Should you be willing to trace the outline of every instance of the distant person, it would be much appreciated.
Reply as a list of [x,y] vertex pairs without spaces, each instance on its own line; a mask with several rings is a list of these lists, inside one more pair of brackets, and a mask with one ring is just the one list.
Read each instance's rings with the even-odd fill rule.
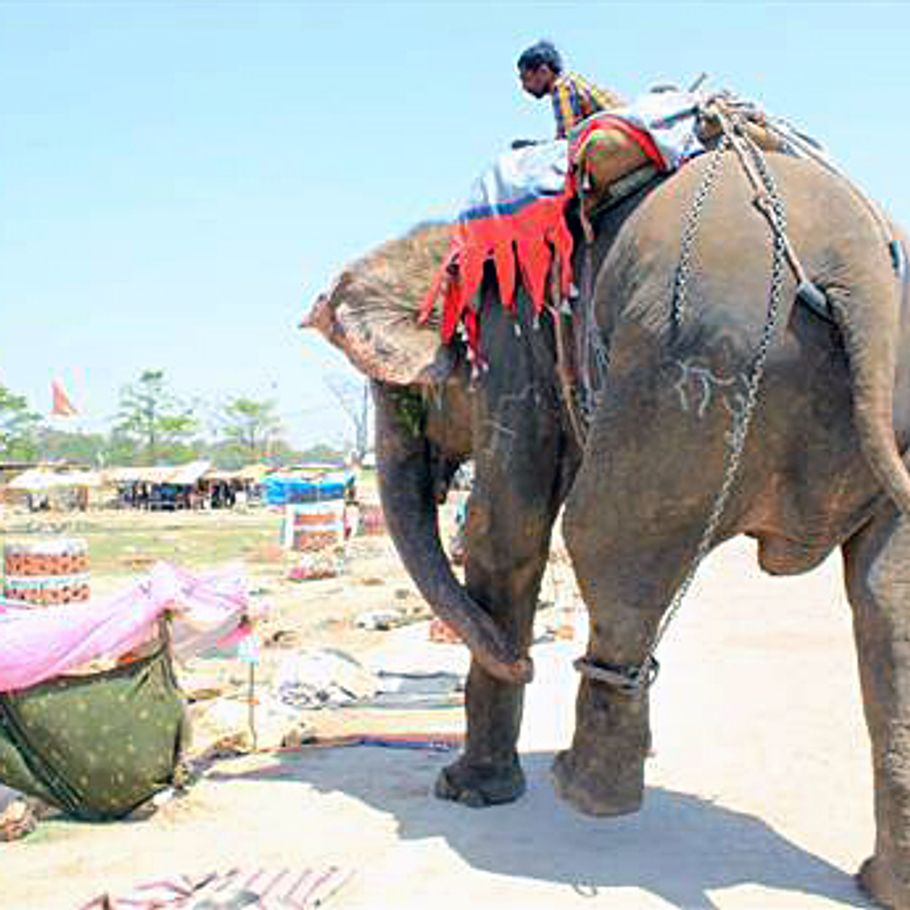
[[573,127],[596,112],[608,110],[622,106],[625,102],[619,95],[611,91],[600,88],[576,73],[564,72],[561,56],[553,44],[547,41],[541,41],[526,49],[520,56],[517,65],[522,88],[537,99],[549,96],[552,102],[556,124],[556,139],[565,138]]

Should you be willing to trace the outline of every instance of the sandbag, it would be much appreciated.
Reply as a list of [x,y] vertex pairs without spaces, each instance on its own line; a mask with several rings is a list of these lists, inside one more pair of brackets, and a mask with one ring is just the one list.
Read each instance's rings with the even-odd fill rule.
[[609,186],[628,174],[649,163],[649,158],[643,149],[632,137],[617,129],[609,128],[594,128],[578,148],[575,160],[579,175],[585,180],[583,187],[586,196],[596,197],[601,195]]
[[73,817],[92,821],[120,818],[173,782],[185,737],[185,708],[165,646],[150,656],[102,672],[83,676],[61,676],[20,691],[0,695],[0,782],[57,806]]
[[[751,110],[740,109],[736,111],[742,115],[741,123],[743,131],[761,150],[768,152],[784,152],[788,149],[786,142],[767,128],[761,115]],[[696,129],[699,137],[704,143],[710,143],[719,138],[722,132],[719,115],[730,116],[737,108],[718,100],[705,105],[700,111]]]

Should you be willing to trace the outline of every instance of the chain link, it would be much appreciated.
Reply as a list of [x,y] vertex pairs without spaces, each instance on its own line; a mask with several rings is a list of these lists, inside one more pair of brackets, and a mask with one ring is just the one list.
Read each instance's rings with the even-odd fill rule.
[[[696,550],[682,582],[677,589],[663,618],[642,665],[653,663],[655,652],[690,588],[697,570],[713,545],[730,493],[737,478],[748,433],[755,411],[768,354],[774,338],[779,318],[785,272],[786,220],[785,210],[772,173],[758,147],[743,135],[732,137],[732,131],[725,130],[723,137],[730,143],[740,141],[745,145],[754,162],[770,198],[772,210],[774,214],[772,267],[767,313],[761,337],[746,387],[745,399],[742,408],[734,412],[728,442],[723,479]],[[696,228],[692,226],[691,237],[695,236]]]
[[[675,328],[680,325],[687,301],[688,283],[691,272],[691,261],[702,210],[712,190],[723,161],[723,153],[729,148],[730,138],[723,133],[711,155],[711,160],[694,197],[682,234],[680,256],[674,283],[672,318]],[[578,405],[583,418],[581,424],[586,430],[603,395],[609,367],[609,352],[594,322],[593,313],[585,311],[583,337],[581,343],[585,365],[582,375],[591,379],[579,392]],[[589,307],[594,304],[589,288],[587,293],[582,293],[581,298]],[[586,263],[586,273],[590,281],[590,263]]]
[[719,140],[693,199],[682,233],[679,261],[675,277],[671,316],[674,332],[680,328],[688,300],[688,284],[691,273],[692,255],[704,206],[713,188],[724,159],[724,152],[729,148],[730,138],[724,133]]
[[[582,659],[575,667],[586,676],[606,682],[632,696],[650,687],[656,677],[658,668],[655,652],[685,599],[700,565],[712,548],[739,471],[749,431],[755,412],[768,355],[774,340],[779,319],[784,283],[787,248],[785,209],[773,175],[761,151],[741,128],[742,115],[721,116],[722,134],[695,194],[683,228],[679,261],[675,277],[670,321],[677,339],[687,310],[689,283],[692,273],[692,261],[703,210],[718,178],[725,153],[733,149],[748,172],[744,154],[749,154],[767,194],[765,199],[769,207],[762,210],[769,222],[773,237],[770,287],[765,321],[746,385],[741,406],[733,411],[731,427],[726,435],[727,447],[722,481],[697,546],[682,581],[675,591],[643,660],[636,666],[592,665]],[[605,373],[608,366],[608,351],[595,349],[595,362]]]

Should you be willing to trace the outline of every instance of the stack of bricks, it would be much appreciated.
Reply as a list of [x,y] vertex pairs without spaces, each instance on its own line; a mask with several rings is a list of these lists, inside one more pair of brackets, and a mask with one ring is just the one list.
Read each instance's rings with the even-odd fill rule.
[[40,606],[45,606],[87,601],[90,597],[88,556],[86,543],[83,539],[62,538],[35,541],[7,543],[4,548],[4,567],[3,596],[7,599]]
[[344,500],[338,500],[321,503],[305,504],[290,504],[286,506],[282,536],[285,547],[294,551],[306,553],[316,553],[341,544],[344,538]]
[[290,570],[288,578],[293,581],[318,580],[337,577],[338,573],[338,560],[328,553],[323,552],[319,553],[305,553],[301,557],[299,563]]

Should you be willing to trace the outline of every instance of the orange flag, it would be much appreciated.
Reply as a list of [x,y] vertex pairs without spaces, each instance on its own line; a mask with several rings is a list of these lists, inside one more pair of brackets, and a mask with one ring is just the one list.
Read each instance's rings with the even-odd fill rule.
[[59,381],[55,379],[51,381],[52,403],[51,415],[64,417],[73,416],[78,413]]

